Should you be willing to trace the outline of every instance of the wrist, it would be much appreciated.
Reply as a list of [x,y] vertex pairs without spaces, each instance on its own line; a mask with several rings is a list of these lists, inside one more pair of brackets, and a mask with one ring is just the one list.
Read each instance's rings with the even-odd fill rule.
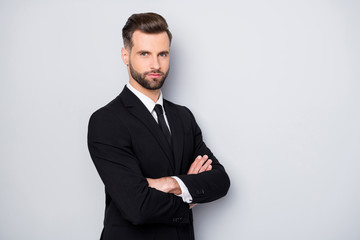
[[176,195],[180,195],[182,192],[180,187],[178,183],[174,178],[170,177],[168,177],[169,186],[169,190],[168,192]]

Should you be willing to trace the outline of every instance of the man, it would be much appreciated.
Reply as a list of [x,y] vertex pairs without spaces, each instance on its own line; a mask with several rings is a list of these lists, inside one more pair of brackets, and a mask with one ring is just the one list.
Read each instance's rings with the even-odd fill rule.
[[137,240],[149,239],[156,240],[194,240],[192,209],[197,203],[206,203],[223,197],[227,192],[230,185],[229,179],[223,167],[203,142],[201,132],[191,112],[185,107],[180,106],[163,99],[161,89],[169,71],[171,34],[164,18],[154,13],[133,14],[126,23],[123,29],[124,48],[122,50],[122,58],[127,67],[129,75],[129,82],[114,100],[94,113],[90,118],[88,134],[88,147],[95,166],[105,186],[106,198],[106,206],[104,224],[101,239],[108,240],[114,239]]

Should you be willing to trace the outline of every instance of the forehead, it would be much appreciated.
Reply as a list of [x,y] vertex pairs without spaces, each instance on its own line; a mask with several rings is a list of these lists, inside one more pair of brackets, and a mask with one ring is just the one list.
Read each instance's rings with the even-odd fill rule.
[[153,34],[145,33],[138,30],[133,33],[132,37],[132,41],[133,45],[132,49],[136,51],[139,50],[156,51],[160,51],[169,50],[170,46],[170,41],[168,36],[166,32],[157,33]]

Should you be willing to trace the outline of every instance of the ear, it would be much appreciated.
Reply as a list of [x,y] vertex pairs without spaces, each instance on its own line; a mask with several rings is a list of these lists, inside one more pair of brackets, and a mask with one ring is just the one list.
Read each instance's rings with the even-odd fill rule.
[[126,48],[122,48],[121,50],[121,54],[123,62],[127,65],[129,64],[129,56],[130,58],[129,54],[130,54],[128,50]]

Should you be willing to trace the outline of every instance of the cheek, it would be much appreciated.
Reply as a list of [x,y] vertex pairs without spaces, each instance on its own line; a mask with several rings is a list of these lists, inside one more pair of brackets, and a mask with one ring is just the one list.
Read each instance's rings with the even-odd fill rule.
[[162,69],[168,69],[169,67],[170,62],[169,59],[164,59],[160,61]]
[[133,68],[139,72],[147,71],[146,70],[148,65],[147,61],[143,59],[139,59],[133,58],[131,62]]

